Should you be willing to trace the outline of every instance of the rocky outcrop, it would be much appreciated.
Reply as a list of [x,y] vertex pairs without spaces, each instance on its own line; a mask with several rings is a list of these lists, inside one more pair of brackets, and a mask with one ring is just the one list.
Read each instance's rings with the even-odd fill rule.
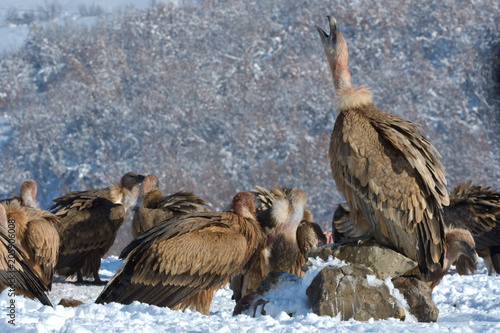
[[[398,277],[418,266],[415,262],[399,253],[382,246],[375,242],[370,241],[361,245],[353,244],[348,244],[344,245],[334,244],[314,249],[308,252],[306,256],[314,258],[318,257],[326,261],[329,256],[339,259],[352,264],[359,264],[370,268],[378,279],[384,280],[389,277],[392,278]],[[307,270],[307,264],[305,269]]]
[[350,265],[342,267],[325,267],[315,278],[307,289],[306,293],[310,301],[311,307],[313,312],[318,315],[327,315],[333,317],[340,315],[340,320],[348,320],[352,318],[361,321],[365,321],[371,318],[377,320],[391,318],[405,319],[405,312],[403,308],[398,305],[396,299],[392,296],[388,287],[383,282],[368,277],[374,273],[371,269],[358,265]]
[[398,277],[392,281],[395,288],[397,288],[403,295],[408,305],[410,313],[416,317],[419,322],[436,322],[439,314],[439,310],[432,299],[432,292],[426,283],[415,277]]

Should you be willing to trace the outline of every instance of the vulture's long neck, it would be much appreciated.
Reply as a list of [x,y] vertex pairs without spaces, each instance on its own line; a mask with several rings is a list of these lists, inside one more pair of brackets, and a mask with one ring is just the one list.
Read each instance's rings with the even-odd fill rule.
[[146,208],[156,208],[158,204],[162,201],[163,197],[160,188],[156,188],[145,194],[142,198],[143,206]]
[[339,31],[339,39],[342,39],[342,42],[339,42],[338,46],[334,54],[330,53],[326,50],[328,60],[331,72],[336,93],[336,99],[338,107],[338,113],[346,110],[360,107],[371,104],[372,96],[371,91],[364,86],[354,87],[351,82],[351,77],[348,65],[348,54],[347,45]]

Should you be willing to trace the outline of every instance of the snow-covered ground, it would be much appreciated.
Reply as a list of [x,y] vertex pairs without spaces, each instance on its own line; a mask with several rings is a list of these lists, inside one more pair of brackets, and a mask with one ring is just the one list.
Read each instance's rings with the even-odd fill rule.
[[130,6],[140,9],[145,9],[154,2],[150,0],[118,0],[92,1],[34,0],[1,0],[0,5],[0,54],[5,51],[15,50],[23,44],[29,32],[28,24],[32,21],[38,24],[46,22],[65,24],[68,20],[77,23],[88,23],[97,17],[97,14],[102,15],[106,15]]
[[[303,303],[307,282],[292,292],[281,292],[283,304],[299,304],[296,309],[297,316],[291,317],[284,312],[253,318],[246,315],[232,316],[234,303],[231,299],[231,292],[227,287],[219,290],[215,294],[209,317],[190,311],[182,312],[135,302],[130,305],[113,304],[101,305],[92,303],[103,288],[102,286],[79,286],[57,279],[49,296],[53,304],[58,304],[61,298],[71,298],[81,300],[87,304],[74,308],[66,308],[56,305],[52,308],[20,297],[15,298],[16,310],[16,326],[7,323],[7,307],[11,299],[5,290],[0,296],[0,332],[240,332],[346,332],[350,331],[367,332],[500,332],[500,276],[487,276],[486,270],[481,260],[477,274],[470,276],[460,276],[453,271],[444,278],[441,283],[434,291],[433,298],[440,311],[438,322],[430,324],[416,322],[409,320],[403,322],[394,319],[378,321],[358,322],[353,320],[344,322],[328,317],[320,317],[312,313],[308,305]],[[105,278],[110,278],[122,263],[115,257],[110,257],[102,261],[100,275]],[[304,280],[312,280],[312,274]]]

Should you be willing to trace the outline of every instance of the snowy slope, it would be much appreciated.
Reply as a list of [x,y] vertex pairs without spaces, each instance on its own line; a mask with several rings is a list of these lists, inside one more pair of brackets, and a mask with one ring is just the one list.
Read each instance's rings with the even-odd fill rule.
[[[460,276],[453,272],[445,276],[440,285],[434,291],[433,298],[440,311],[438,322],[430,324],[416,322],[409,320],[402,322],[393,319],[380,321],[357,322],[353,321],[342,322],[335,318],[319,317],[311,312],[310,308],[302,303],[308,283],[303,283],[302,287],[296,289],[294,293],[280,292],[283,297],[281,304],[302,304],[296,308],[298,315],[291,317],[284,312],[277,313],[272,317],[267,315],[253,318],[246,315],[232,316],[234,303],[231,299],[231,292],[227,287],[216,291],[209,317],[188,310],[184,313],[137,302],[127,306],[115,303],[104,305],[91,304],[104,287],[94,286],[79,286],[58,280],[53,286],[50,298],[55,305],[62,298],[75,298],[87,303],[77,308],[65,308],[58,306],[51,308],[30,300],[16,297],[16,326],[8,325],[6,318],[6,308],[10,299],[5,291],[0,296],[0,306],[2,314],[0,318],[0,332],[185,332],[332,332],[346,332],[350,331],[363,332],[496,332],[500,331],[500,276],[489,277],[481,261],[477,274],[470,276]],[[102,261],[100,275],[106,278],[110,278],[122,262],[115,257],[110,257]],[[311,281],[313,276],[309,276],[306,280]]]

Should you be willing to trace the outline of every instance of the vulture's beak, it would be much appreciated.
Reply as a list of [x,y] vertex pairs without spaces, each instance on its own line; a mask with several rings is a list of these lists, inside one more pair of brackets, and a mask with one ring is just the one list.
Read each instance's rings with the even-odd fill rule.
[[327,17],[329,21],[330,30],[330,34],[328,34],[322,29],[319,26],[315,25],[315,27],[319,33],[322,41],[325,46],[329,44],[333,44],[334,43],[336,39],[337,23],[335,18],[331,16],[327,16]]
[[474,264],[475,266],[478,262],[478,255],[476,249],[477,248],[473,248],[468,251],[467,255],[469,258]]

